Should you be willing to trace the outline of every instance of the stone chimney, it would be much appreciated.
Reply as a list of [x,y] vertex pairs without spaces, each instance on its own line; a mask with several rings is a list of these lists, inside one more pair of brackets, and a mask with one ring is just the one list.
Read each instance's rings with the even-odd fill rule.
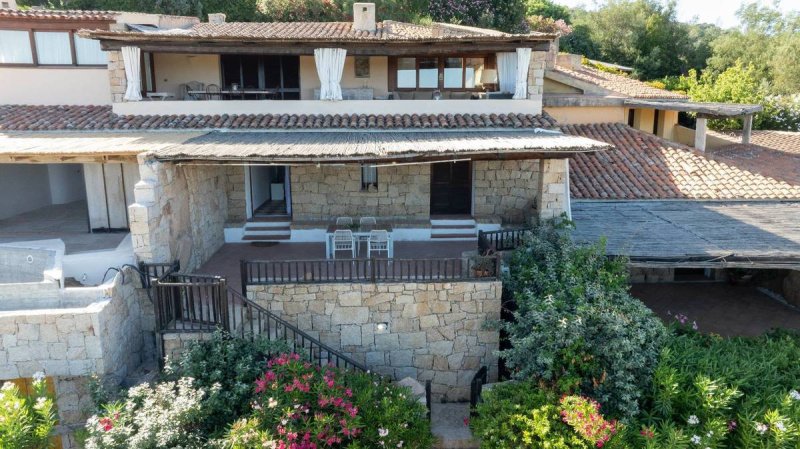
[[212,24],[222,24],[226,22],[226,15],[223,13],[212,13],[208,14],[208,22]]
[[582,56],[575,54],[557,54],[557,66],[563,67],[568,69],[575,70],[580,68],[582,64]]
[[354,3],[353,8],[353,29],[357,31],[361,31],[376,32],[376,22],[375,3]]

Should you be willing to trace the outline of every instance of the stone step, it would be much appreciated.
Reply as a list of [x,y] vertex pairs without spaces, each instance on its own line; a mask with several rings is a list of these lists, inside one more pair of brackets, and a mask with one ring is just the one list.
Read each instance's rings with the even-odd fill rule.
[[473,230],[477,227],[473,224],[468,224],[452,225],[432,224],[430,229],[471,229]]
[[431,239],[456,239],[473,240],[478,238],[474,233],[458,233],[436,234],[431,233]]
[[438,449],[478,449],[480,445],[478,440],[473,437],[470,429],[464,421],[469,417],[469,403],[433,403],[431,406],[431,430],[436,440],[434,447]]
[[287,215],[271,215],[269,216],[254,216],[247,221],[252,222],[257,222],[261,223],[268,222],[291,222],[291,216]]
[[242,240],[247,241],[281,241],[290,240],[291,236],[290,234],[279,234],[277,235],[246,235],[242,237]]

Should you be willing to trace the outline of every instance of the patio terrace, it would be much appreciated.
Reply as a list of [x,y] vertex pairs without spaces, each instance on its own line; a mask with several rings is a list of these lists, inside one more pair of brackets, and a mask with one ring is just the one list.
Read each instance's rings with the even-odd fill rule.
[[[259,243],[247,244],[226,244],[195,272],[196,274],[217,275],[227,279],[229,286],[240,292],[241,288],[240,281],[242,273],[240,267],[241,260],[283,262],[308,260],[325,261],[325,243],[286,243],[264,244]],[[394,260],[414,259],[418,260],[433,259],[448,259],[461,258],[466,254],[478,250],[474,241],[422,242],[412,242],[400,241],[395,243],[394,254]],[[366,250],[360,252],[361,260],[365,260]],[[338,252],[339,257],[347,257],[343,252]]]

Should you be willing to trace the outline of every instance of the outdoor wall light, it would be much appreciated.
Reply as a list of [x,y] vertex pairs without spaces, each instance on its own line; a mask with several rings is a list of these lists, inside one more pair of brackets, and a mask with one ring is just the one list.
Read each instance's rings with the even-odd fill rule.
[[379,332],[387,332],[389,328],[389,324],[386,322],[376,323],[376,331]]

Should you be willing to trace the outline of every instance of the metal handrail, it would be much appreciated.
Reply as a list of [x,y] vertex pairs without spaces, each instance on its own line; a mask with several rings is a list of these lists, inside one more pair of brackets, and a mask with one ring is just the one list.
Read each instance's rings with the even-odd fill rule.
[[533,228],[518,228],[514,229],[503,229],[495,231],[478,231],[478,245],[479,253],[484,254],[487,250],[502,251],[506,251],[513,250],[522,245],[526,238],[531,232]]
[[392,259],[380,258],[358,259],[313,259],[280,261],[268,260],[241,260],[242,292],[246,291],[248,285],[298,284],[313,283],[406,282],[425,282],[471,280],[496,280],[499,275],[499,258],[492,256],[486,257],[476,257],[409,259]]

